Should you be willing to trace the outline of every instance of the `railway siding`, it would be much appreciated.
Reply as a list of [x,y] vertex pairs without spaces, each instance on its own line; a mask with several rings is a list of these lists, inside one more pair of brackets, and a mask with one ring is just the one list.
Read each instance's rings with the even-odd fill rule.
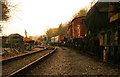
[[14,56],[9,57],[8,55],[8,57],[4,57],[2,58],[2,62],[12,59],[23,56],[27,55],[41,51],[46,49],[47,48],[42,49],[44,48],[34,48],[36,49],[32,49],[34,50],[26,53],[19,54]]
[[2,69],[3,69],[2,72],[3,76],[8,76],[15,72],[16,71],[29,64],[33,62],[44,55],[48,54],[48,52],[49,54],[51,50],[46,50],[44,51],[35,53],[27,56],[23,56],[23,57],[16,60],[13,60],[9,62],[3,64]]

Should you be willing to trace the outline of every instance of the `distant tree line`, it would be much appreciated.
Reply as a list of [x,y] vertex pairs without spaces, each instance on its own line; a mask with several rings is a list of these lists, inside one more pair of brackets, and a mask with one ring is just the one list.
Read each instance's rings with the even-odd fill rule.
[[[67,22],[69,23],[64,24],[60,24],[58,28],[51,28],[46,31],[46,35],[49,37],[53,37],[58,35],[65,34],[66,33],[68,28],[71,23],[71,19],[70,21]],[[73,19],[81,16],[86,16],[87,12],[87,10],[86,9],[82,9],[73,15]]]

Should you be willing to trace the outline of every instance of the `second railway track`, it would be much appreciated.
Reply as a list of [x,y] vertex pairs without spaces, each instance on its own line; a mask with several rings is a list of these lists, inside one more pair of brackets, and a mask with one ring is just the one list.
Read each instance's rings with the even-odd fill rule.
[[2,75],[3,77],[16,75],[17,73],[21,71],[35,63],[45,57],[52,53],[57,49],[55,48],[48,48],[42,51],[43,52],[39,52],[29,55],[20,57],[16,59],[8,60],[8,62],[4,62],[2,66]]

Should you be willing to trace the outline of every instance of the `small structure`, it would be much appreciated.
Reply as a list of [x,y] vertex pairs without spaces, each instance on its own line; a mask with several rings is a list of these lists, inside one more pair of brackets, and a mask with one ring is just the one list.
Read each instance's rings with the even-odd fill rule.
[[34,40],[30,39],[27,35],[27,31],[25,29],[25,37],[23,39],[26,51],[27,50],[31,50],[32,48],[33,43],[34,45]]
[[24,47],[23,36],[19,35],[21,34],[16,33],[14,34],[12,34],[8,36],[8,47],[12,49],[12,48],[15,49],[16,49],[21,52],[24,51]]

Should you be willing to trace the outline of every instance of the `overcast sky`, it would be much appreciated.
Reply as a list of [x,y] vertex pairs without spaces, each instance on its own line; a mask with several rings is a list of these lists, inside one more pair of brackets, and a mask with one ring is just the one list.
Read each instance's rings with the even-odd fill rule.
[[14,33],[18,33],[24,36],[24,33],[25,29],[27,30],[28,34],[28,36],[39,35],[45,34],[45,31],[50,28],[58,27],[60,23],[64,23],[70,20],[75,13],[76,13],[82,8],[88,5],[93,0],[10,0],[11,2],[11,4],[16,5],[16,7],[12,9],[11,14],[11,19],[6,23],[4,28],[3,29],[3,34],[10,35],[8,34]]

